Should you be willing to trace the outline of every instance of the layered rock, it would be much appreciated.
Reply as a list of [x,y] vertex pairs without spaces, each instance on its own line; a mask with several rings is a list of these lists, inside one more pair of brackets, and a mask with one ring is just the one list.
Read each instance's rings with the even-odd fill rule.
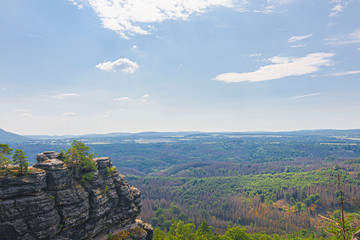
[[136,219],[141,210],[140,191],[126,183],[124,176],[120,175],[113,166],[109,158],[96,158],[97,170],[92,171],[93,178],[81,184],[73,178],[71,172],[59,158],[59,154],[54,152],[45,152],[37,155],[37,163],[29,176],[15,177],[0,177],[0,239],[106,239],[104,237],[110,229],[127,229],[133,227],[145,229],[145,234],[141,235],[140,239],[150,239],[152,234],[151,229]]

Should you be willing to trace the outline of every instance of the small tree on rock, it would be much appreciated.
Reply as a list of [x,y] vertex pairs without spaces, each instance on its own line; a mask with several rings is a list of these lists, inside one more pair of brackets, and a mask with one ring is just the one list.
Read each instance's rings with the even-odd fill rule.
[[9,146],[8,144],[0,144],[0,169],[8,171],[8,168],[11,163],[11,160],[6,156],[9,156],[11,154],[12,150]]
[[71,167],[72,169],[73,174],[76,179],[81,179],[79,178],[84,177],[82,180],[88,181],[89,180],[89,176],[88,172],[92,171],[97,169],[95,161],[93,160],[94,156],[94,154],[89,154],[89,147],[87,146],[83,143],[79,141],[74,140],[72,143],[72,147],[67,150],[65,159],[64,160],[68,167]]
[[28,163],[27,156],[26,158],[24,151],[20,149],[16,149],[13,155],[13,162],[14,164],[18,164],[20,168],[21,173],[26,174],[27,176],[28,172]]

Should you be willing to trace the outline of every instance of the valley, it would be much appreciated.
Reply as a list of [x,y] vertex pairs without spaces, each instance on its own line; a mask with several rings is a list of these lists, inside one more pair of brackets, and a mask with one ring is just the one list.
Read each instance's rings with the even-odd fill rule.
[[142,193],[143,210],[140,216],[144,222],[148,222],[160,230],[168,231],[175,220],[192,223],[199,227],[204,220],[219,233],[225,233],[229,226],[239,226],[246,227],[248,233],[278,234],[285,237],[306,230],[304,237],[312,235],[326,239],[329,222],[339,221],[341,207],[339,183],[339,178],[342,188],[345,216],[351,218],[352,232],[360,225],[359,215],[360,199],[360,151],[359,130],[318,130],[314,131],[243,133],[204,133],[196,132],[162,133],[116,134],[61,137],[44,136],[40,137],[32,136],[11,143],[11,147],[24,149],[30,161],[34,160],[33,154],[47,150],[59,151],[67,148],[73,139],[78,139],[90,147],[90,151],[99,156],[109,156],[119,172],[125,175],[127,183],[140,189]]

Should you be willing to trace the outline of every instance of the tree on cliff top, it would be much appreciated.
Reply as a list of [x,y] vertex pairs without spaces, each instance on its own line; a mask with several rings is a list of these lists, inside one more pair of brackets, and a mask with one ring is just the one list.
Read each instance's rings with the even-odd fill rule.
[[28,166],[27,156],[26,158],[24,151],[20,149],[16,149],[13,155],[13,162],[14,164],[18,164],[20,168],[21,173],[27,175],[28,173]]
[[9,146],[8,144],[0,144],[0,169],[6,169],[4,170],[8,171],[8,168],[11,163],[11,161],[7,156],[11,154],[12,150]]
[[65,159],[64,160],[68,167],[71,167],[75,178],[79,179],[81,177],[84,179],[89,177],[86,174],[86,173],[97,169],[95,161],[93,160],[94,156],[94,154],[89,154],[89,147],[87,146],[83,143],[79,141],[74,140],[72,143],[72,147],[67,150]]

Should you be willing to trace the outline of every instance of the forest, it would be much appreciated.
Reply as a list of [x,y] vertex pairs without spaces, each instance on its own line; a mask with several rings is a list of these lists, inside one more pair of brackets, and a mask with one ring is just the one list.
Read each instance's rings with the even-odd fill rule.
[[[109,156],[118,170],[125,175],[127,182],[141,190],[143,206],[141,216],[143,221],[151,223],[156,229],[157,239],[197,239],[201,235],[198,231],[204,223],[208,224],[210,231],[205,239],[231,239],[231,234],[246,236],[240,239],[329,239],[341,236],[341,219],[345,220],[347,240],[360,227],[360,144],[358,131],[323,131],[310,132],[264,133],[150,133],[127,135],[86,136],[76,138],[85,143],[96,156]],[[23,149],[29,157],[29,163],[33,160],[36,153],[47,150],[59,151],[69,147],[74,137],[61,139],[44,137],[37,139],[33,137],[26,141],[12,142],[10,147]],[[187,229],[189,238],[175,237],[179,229]]]
[[[358,166],[350,162],[329,168],[325,168],[306,172],[288,172],[273,174],[246,175],[231,177],[184,178],[170,177],[127,177],[129,183],[141,188],[143,196],[143,219],[166,231],[170,230],[171,222],[173,218],[199,226],[204,220],[211,224],[217,232],[222,233],[230,226],[239,225],[247,228],[249,233],[261,232],[272,234],[285,234],[297,232],[303,229],[315,231],[326,227],[329,222],[334,221],[340,217],[340,192],[338,185],[337,174],[341,180],[345,213],[353,217],[354,226],[359,226],[358,216],[360,204]],[[168,211],[159,209],[172,209],[176,207],[180,211]]]

